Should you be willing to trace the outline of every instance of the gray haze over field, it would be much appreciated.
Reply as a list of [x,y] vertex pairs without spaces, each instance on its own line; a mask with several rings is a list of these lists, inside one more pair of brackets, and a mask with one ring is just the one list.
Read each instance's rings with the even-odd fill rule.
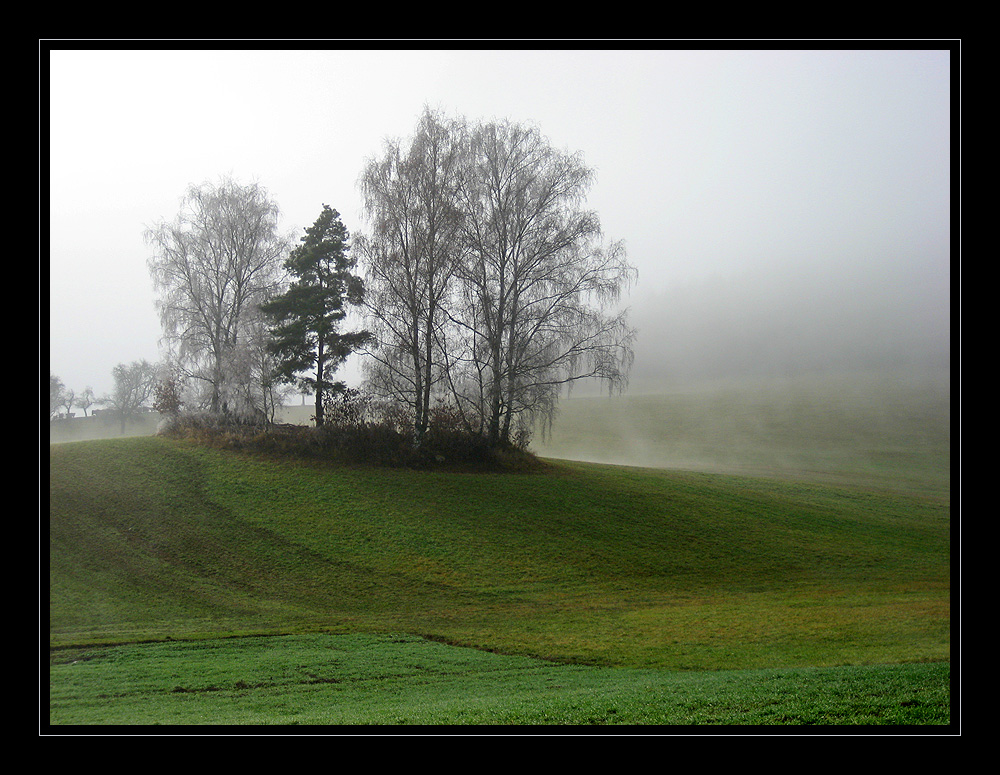
[[159,359],[159,329],[142,236],[144,227],[175,216],[186,187],[227,176],[265,186],[283,211],[284,227],[299,237],[326,203],[340,211],[348,230],[362,231],[357,179],[366,158],[379,153],[384,138],[412,134],[423,104],[472,119],[504,118],[536,124],[555,146],[581,152],[598,177],[586,204],[600,214],[608,239],[623,239],[640,278],[629,299],[638,335],[634,384],[831,369],[947,368],[950,360],[951,268],[950,178],[951,52],[940,50],[878,51],[365,51],[56,50],[51,52],[42,98],[49,97],[48,257],[49,369],[74,391],[110,392],[112,368],[119,362]]

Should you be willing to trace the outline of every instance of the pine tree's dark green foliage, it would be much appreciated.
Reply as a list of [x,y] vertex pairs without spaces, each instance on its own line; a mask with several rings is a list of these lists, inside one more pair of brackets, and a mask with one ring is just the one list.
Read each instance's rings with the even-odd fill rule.
[[285,267],[295,279],[286,292],[263,306],[263,310],[275,323],[271,330],[272,340],[268,348],[279,358],[280,364],[275,376],[283,382],[297,385],[316,396],[316,425],[323,425],[323,408],[325,397],[344,390],[345,384],[331,378],[351,353],[371,339],[368,331],[341,333],[340,327],[348,312],[348,305],[361,305],[364,295],[363,280],[352,273],[356,263],[347,253],[349,235],[337,211],[324,204],[322,213],[287,259]]

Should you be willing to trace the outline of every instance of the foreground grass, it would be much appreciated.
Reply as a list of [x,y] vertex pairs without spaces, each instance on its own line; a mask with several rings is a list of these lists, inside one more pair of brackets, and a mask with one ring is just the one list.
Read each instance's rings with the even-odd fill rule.
[[950,721],[949,665],[942,663],[912,665],[684,673],[571,665],[447,646],[411,636],[313,635],[148,644],[55,652],[50,669],[50,720],[58,725],[195,725],[702,725],[942,725]]

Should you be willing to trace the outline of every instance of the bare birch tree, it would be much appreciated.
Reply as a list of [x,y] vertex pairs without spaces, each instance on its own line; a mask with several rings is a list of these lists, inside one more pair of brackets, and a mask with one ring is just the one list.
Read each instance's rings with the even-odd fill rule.
[[597,378],[620,390],[626,385],[635,334],[624,313],[613,308],[635,277],[621,242],[603,246],[599,217],[581,207],[594,176],[579,156],[558,151],[535,129],[505,121],[478,126],[472,137],[461,207],[465,214],[463,233],[467,250],[460,270],[462,303],[453,320],[464,333],[465,349],[461,357],[466,365],[462,400],[478,409],[490,444],[509,444],[519,421],[524,425],[539,417],[552,418],[562,386],[580,379]]
[[278,208],[259,184],[242,185],[226,177],[220,183],[189,187],[176,220],[147,229],[145,237],[155,252],[148,263],[154,286],[161,294],[157,304],[166,342],[176,346],[176,359],[189,376],[207,386],[207,406],[214,412],[232,412],[237,396],[246,389],[237,365],[247,361],[240,348],[249,342],[258,307],[280,284],[282,258],[291,243],[289,238],[278,233]]
[[238,345],[230,352],[226,370],[229,375],[229,388],[227,394],[230,411],[244,418],[266,422],[274,422],[277,412],[294,393],[294,388],[283,383],[277,375],[281,365],[280,360],[270,349],[271,335],[269,321],[259,309],[255,309],[242,324],[244,333]]
[[369,383],[380,395],[403,402],[412,409],[414,444],[419,445],[428,426],[431,398],[442,375],[442,359],[448,303],[452,279],[461,254],[460,231],[463,215],[457,206],[464,136],[462,128],[425,108],[412,140],[388,142],[381,156],[368,161],[359,181],[371,230],[356,239],[356,247],[367,269],[366,279],[369,326],[377,343],[367,364]]

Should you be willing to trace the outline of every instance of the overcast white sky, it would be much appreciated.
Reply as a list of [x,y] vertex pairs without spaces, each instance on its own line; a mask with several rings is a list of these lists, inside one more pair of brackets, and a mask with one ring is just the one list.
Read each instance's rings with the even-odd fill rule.
[[349,231],[361,229],[357,179],[366,158],[379,152],[384,138],[410,136],[424,104],[471,119],[503,118],[536,123],[555,146],[582,153],[598,175],[587,204],[598,211],[609,239],[623,239],[641,278],[634,299],[705,279],[743,274],[779,278],[790,265],[820,277],[849,271],[861,276],[924,277],[948,304],[950,263],[951,57],[945,50],[876,51],[464,50],[54,50],[50,56],[49,83],[41,82],[42,116],[48,98],[50,125],[42,128],[42,155],[48,154],[49,214],[48,275],[41,266],[50,301],[49,370],[78,393],[89,385],[99,394],[112,390],[111,370],[118,362],[159,359],[159,329],[142,234],[146,226],[175,216],[186,187],[230,174],[242,182],[259,181],[284,212],[284,226],[298,235],[317,218],[324,203],[339,210]]

